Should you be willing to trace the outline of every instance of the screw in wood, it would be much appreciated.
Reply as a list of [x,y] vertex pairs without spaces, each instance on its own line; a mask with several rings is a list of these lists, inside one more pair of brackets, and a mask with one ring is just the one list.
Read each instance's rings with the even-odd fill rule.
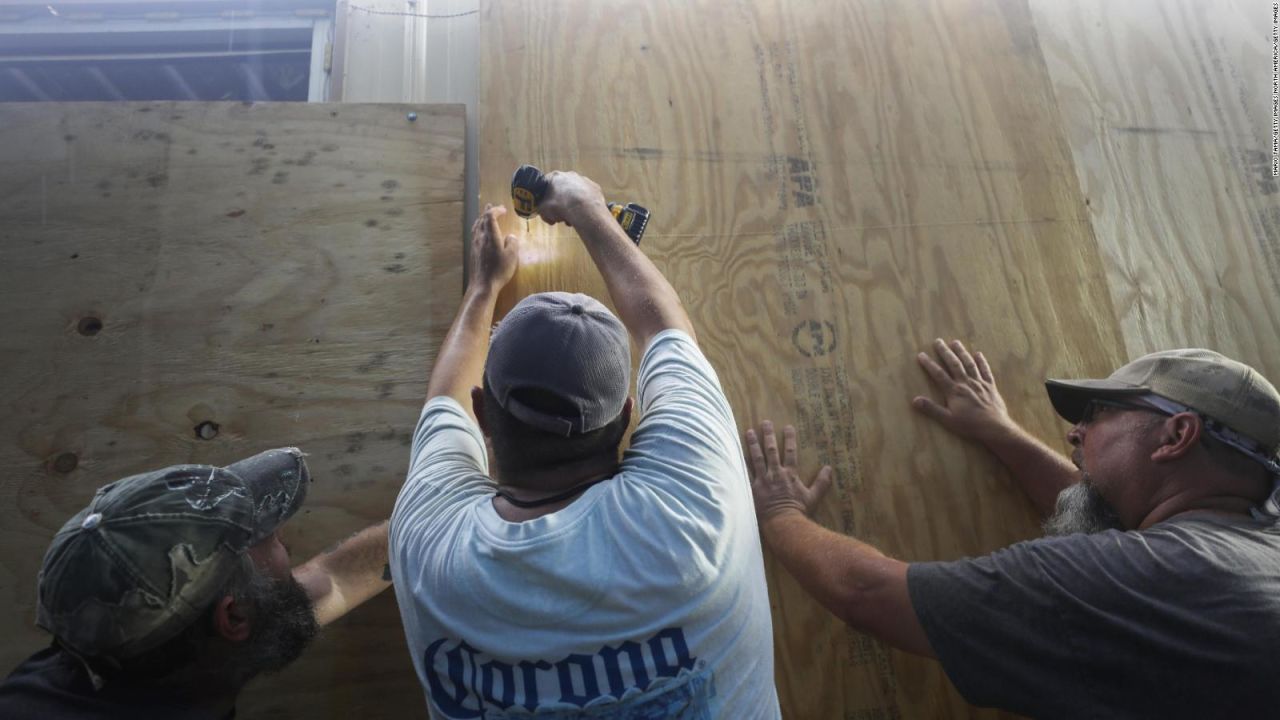
[[206,440],[212,440],[218,435],[220,427],[217,423],[210,421],[205,421],[195,425],[194,432],[197,439]]

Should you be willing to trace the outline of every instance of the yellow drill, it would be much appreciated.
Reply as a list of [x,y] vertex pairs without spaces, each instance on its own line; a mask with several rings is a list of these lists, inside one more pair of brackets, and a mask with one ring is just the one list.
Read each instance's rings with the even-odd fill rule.
[[[541,171],[534,166],[525,164],[519,167],[512,176],[511,191],[515,213],[526,220],[536,214],[538,203],[544,198],[548,188],[548,183]],[[638,245],[645,231],[649,218],[649,210],[634,203],[625,203],[608,202],[608,208],[627,235]]]

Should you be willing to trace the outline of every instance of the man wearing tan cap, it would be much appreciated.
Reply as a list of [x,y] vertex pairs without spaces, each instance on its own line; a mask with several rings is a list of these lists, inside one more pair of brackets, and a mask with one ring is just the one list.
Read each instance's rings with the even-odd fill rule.
[[1137,718],[1273,717],[1280,700],[1272,659],[1280,638],[1280,393],[1254,369],[1209,350],[1187,349],[1146,354],[1099,380],[1050,380],[1045,383],[1053,406],[1073,426],[1066,437],[1074,448],[1071,463],[1011,421],[984,356],[936,340],[936,361],[922,352],[918,359],[945,400],[916,397],[913,406],[953,432],[988,447],[1008,468],[1046,519],[1046,538],[1022,542],[978,559],[908,564],[891,559],[865,544],[822,528],[807,517],[831,482],[828,467],[808,486],[795,473],[795,430],[786,428],[781,459],[771,424],[746,433],[762,535],[784,565],[829,609],[851,625],[909,652],[937,658],[967,701],[1040,718]]
[[[744,458],[731,409],[674,290],[614,220],[597,185],[575,173],[550,173],[548,195],[537,208],[545,220],[570,222],[599,268],[618,315],[587,295],[557,292],[534,294],[520,301],[490,333],[496,298],[517,269],[519,240],[498,230],[501,208],[488,208],[473,228],[472,275],[461,309],[433,367],[425,406],[413,441],[410,471],[390,519],[391,570],[412,657],[432,718],[665,718],[754,720],[779,718],[768,597]],[[632,409],[628,336],[641,351],[637,382],[639,419],[625,454],[618,455]]]
[[227,466],[179,465],[124,478],[100,488],[86,507],[62,526],[47,550],[38,579],[37,624],[52,634],[53,644],[22,663],[0,686],[0,719],[27,720],[114,718],[181,720],[218,720],[233,717],[237,693],[255,675],[280,669],[298,657],[321,627],[386,588],[386,523],[370,527],[293,570],[278,530],[303,504],[311,478],[301,452],[294,447],[266,451]]

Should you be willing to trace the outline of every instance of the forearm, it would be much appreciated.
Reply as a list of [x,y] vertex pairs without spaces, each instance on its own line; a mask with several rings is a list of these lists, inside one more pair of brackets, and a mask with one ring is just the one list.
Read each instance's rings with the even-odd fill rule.
[[467,291],[451,328],[440,348],[428,384],[427,399],[442,396],[451,397],[470,413],[470,391],[473,386],[481,386],[498,290],[474,283]]
[[828,530],[797,511],[778,514],[763,521],[761,527],[765,540],[775,556],[804,589],[835,615],[854,628],[873,635],[902,650],[930,657],[934,655],[911,604],[906,585],[906,564],[888,557],[873,547],[857,540]]
[[652,262],[623,231],[604,206],[600,205],[582,212],[574,220],[574,225],[602,276],[621,320],[642,350],[651,338],[666,329],[675,328],[694,336],[694,330],[675,290]]
[[1046,517],[1052,513],[1059,493],[1068,486],[1078,481],[1079,473],[1075,467],[1066,457],[1052,449],[1018,425],[1011,424],[991,436],[982,439],[982,443],[1008,468],[1013,477],[1041,515]]
[[391,585],[388,569],[388,523],[385,521],[360,531],[293,570],[293,574],[311,599],[318,624],[322,626],[329,624]]

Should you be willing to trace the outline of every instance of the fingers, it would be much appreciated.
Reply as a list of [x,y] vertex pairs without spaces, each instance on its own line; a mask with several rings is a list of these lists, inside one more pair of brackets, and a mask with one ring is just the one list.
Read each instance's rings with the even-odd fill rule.
[[502,206],[493,207],[488,205],[483,216],[485,219],[485,228],[490,237],[496,240],[502,236],[498,221],[498,217],[505,213],[505,208]]
[[918,396],[913,399],[912,404],[914,408],[930,418],[937,420],[944,420],[947,416],[949,412],[945,408],[929,398],[922,396]]
[[766,420],[762,422],[761,431],[764,449],[764,456],[770,469],[778,468],[780,465],[777,441],[772,422]]
[[744,433],[748,463],[753,493],[756,497],[758,513],[761,498],[774,498],[768,502],[798,509],[809,515],[813,508],[830,490],[834,482],[834,472],[831,466],[824,466],[807,486],[800,478],[796,470],[798,462],[797,435],[794,426],[788,425],[783,427],[783,465],[779,466],[779,450],[773,422],[765,420],[760,423],[759,431],[748,429]]
[[538,215],[548,224],[553,225],[565,221],[559,210],[559,198],[556,191],[557,181],[564,173],[558,170],[545,173],[543,177],[546,183],[546,192],[538,207]]
[[748,466],[751,471],[753,481],[763,477],[767,472],[765,459],[756,434],[754,430],[748,429],[745,434],[747,447],[748,461]]
[[504,205],[498,205],[486,204],[483,210],[477,217],[472,227],[473,236],[478,236],[487,233],[492,237],[496,239],[502,237],[498,224],[497,219],[505,214],[508,211]]
[[947,371],[943,368],[925,353],[922,352],[917,355],[918,362],[929,376],[934,385],[940,389],[945,390],[949,388],[953,381]]
[[797,457],[797,451],[796,432],[794,427],[790,425],[786,425],[783,429],[783,465],[789,467],[794,467],[798,464]]
[[975,359],[979,374],[982,379],[988,382],[994,383],[994,378],[990,367],[986,358],[980,351],[975,354]]
[[940,338],[933,340],[933,348],[941,365],[935,363],[924,353],[919,353],[917,359],[935,382],[945,385],[946,381],[956,382],[967,378],[982,379],[992,383],[993,381],[989,365],[980,352],[971,353],[960,340],[954,340],[949,343]]
[[598,184],[581,174],[570,171],[553,171],[545,174],[548,189],[543,201],[539,203],[539,213],[545,221],[552,224],[562,222],[571,227],[580,212],[604,203],[604,197]]
[[834,469],[830,466],[824,466],[819,472],[810,487],[810,501],[807,505],[811,508],[827,494],[833,485],[834,477]]
[[935,353],[949,374],[951,379],[958,380],[964,377],[965,373],[964,367],[960,360],[947,344],[940,338],[934,340],[933,346]]
[[973,358],[960,340],[953,340],[951,344],[951,349],[960,361],[966,375],[975,378],[979,376],[979,372]]
[[544,202],[538,206],[537,214],[547,225],[554,225],[563,222],[568,226],[568,223],[561,215],[555,206],[544,200]]

